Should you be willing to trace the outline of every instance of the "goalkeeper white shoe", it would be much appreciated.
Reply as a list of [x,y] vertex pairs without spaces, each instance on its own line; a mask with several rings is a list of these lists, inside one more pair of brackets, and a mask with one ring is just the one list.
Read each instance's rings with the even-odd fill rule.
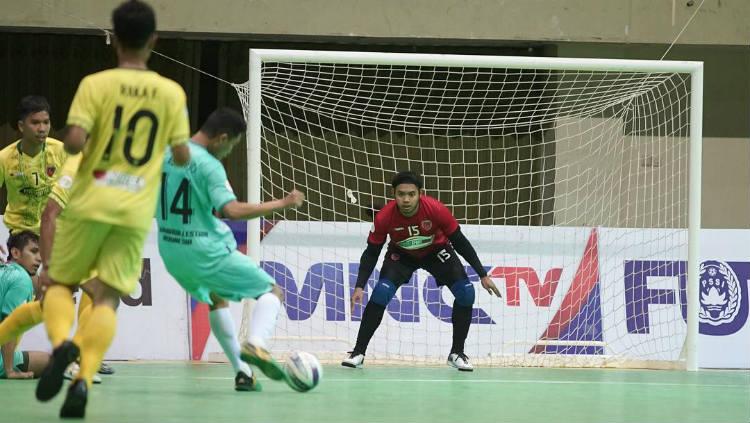
[[355,368],[359,368],[363,367],[363,363],[365,358],[365,354],[356,353],[356,355],[353,351],[349,353],[349,357],[345,358],[340,364],[345,367]]
[[473,371],[473,367],[469,361],[468,357],[463,353],[450,353],[447,360],[447,364],[453,367],[458,369],[460,371],[466,371],[470,372]]
[[[63,375],[64,379],[71,380],[75,379],[80,369],[78,362],[73,362],[67,368]],[[92,378],[92,382],[95,384],[101,384],[102,382],[101,377],[95,374]]]

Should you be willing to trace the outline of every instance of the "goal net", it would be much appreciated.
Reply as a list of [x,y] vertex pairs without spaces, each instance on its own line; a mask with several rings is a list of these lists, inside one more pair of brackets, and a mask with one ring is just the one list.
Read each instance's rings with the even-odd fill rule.
[[[701,157],[689,164],[689,157],[700,151],[700,63],[362,53],[252,50],[250,82],[236,86],[248,121],[248,172],[250,201],[277,199],[296,186],[307,194],[306,206],[249,223],[248,250],[285,291],[286,299],[272,344],[275,351],[307,350],[325,360],[340,361],[355,344],[363,307],[350,308],[350,300],[372,219],[372,209],[392,199],[390,180],[397,171],[409,169],[422,174],[426,192],[450,207],[503,296],[496,299],[483,290],[473,269],[466,267],[477,293],[466,352],[476,365],[615,366],[684,367],[697,331],[687,281],[697,281],[697,264],[687,259],[697,253],[694,242],[700,193],[693,195]],[[434,277],[420,269],[395,295],[367,351],[367,363],[436,364],[446,360],[452,339],[450,290],[438,288]],[[242,331],[246,334],[251,304],[243,313]],[[366,292],[376,283],[381,257]]]

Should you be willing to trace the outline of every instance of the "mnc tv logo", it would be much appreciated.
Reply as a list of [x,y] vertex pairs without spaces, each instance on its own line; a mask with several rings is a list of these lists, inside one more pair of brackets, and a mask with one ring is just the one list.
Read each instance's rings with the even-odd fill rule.
[[[744,326],[748,318],[748,292],[750,277],[750,263],[712,260],[701,262],[699,269],[699,332],[706,335],[721,336],[734,334]],[[687,315],[687,265],[685,261],[657,261],[626,261],[624,268],[625,293],[627,310],[627,323],[628,333],[650,334],[650,321],[649,306],[659,304],[680,304],[683,320]],[[679,280],[679,289],[656,289],[648,287],[648,280],[652,277],[673,277]]]

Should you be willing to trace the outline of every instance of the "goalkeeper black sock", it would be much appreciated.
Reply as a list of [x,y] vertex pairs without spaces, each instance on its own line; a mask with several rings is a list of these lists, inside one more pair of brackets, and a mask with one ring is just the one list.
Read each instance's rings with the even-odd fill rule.
[[367,303],[364,311],[357,338],[356,345],[354,349],[354,354],[364,354],[371,339],[382,320],[385,310],[385,306],[380,305],[371,301]]
[[472,312],[472,306],[467,306],[469,307],[457,305],[454,301],[452,314],[453,336],[453,340],[451,349],[451,353],[463,353],[465,341],[468,335],[471,322]]

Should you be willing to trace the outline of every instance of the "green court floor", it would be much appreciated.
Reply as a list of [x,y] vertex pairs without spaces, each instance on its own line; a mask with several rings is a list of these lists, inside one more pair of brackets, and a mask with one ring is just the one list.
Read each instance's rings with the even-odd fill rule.
[[[401,368],[372,366],[363,370],[346,369],[334,366],[326,366],[323,382],[315,391],[303,394],[291,391],[286,385],[262,379],[264,392],[234,392],[230,366],[221,364],[160,363],[114,363],[117,374],[104,377],[104,384],[95,386],[89,398],[86,422],[317,422],[334,423],[401,422],[430,423],[453,422],[481,423],[518,422],[633,422],[678,423],[697,422],[750,423],[750,372],[730,371],[704,371],[693,373],[678,371],[660,371],[511,368],[478,369],[473,373],[462,373],[446,368]],[[0,381],[0,422],[32,423],[55,421],[63,398],[62,394],[49,403],[38,403],[33,396],[36,381]]]

